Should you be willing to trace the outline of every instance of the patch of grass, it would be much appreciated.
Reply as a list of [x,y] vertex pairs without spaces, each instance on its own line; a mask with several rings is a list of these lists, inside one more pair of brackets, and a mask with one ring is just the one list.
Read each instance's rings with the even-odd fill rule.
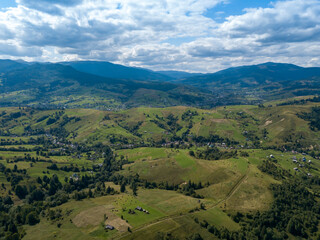
[[[136,227],[146,223],[165,216],[165,214],[164,214],[155,208],[152,207],[148,205],[136,198],[132,196],[128,195],[121,195],[115,202],[115,203],[119,210],[114,213],[121,217],[122,215],[124,220],[128,221],[128,223],[134,227]],[[138,206],[139,206],[148,211],[149,211],[149,214],[135,210],[134,209]],[[128,213],[129,209],[134,210],[136,214],[132,214]]]
[[146,189],[139,190],[138,199],[151,206],[155,208],[168,215],[172,215],[181,213],[186,212],[190,210],[195,208],[195,206],[200,206],[199,199],[186,196],[173,191],[154,189],[150,190]]
[[179,151],[179,153],[177,153],[174,157],[174,158],[177,162],[182,168],[194,167],[195,165],[195,160],[191,157],[188,155],[186,151]]
[[235,222],[224,212],[219,208],[215,207],[217,208],[212,208],[205,211],[202,211],[194,213],[193,216],[199,219],[199,221],[201,221],[205,220],[211,225],[213,225],[219,227],[224,227],[231,231],[235,231],[240,229],[240,225]]

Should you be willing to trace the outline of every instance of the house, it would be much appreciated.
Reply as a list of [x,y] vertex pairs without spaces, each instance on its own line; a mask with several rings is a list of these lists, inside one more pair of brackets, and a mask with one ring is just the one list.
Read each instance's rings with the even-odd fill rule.
[[114,227],[110,225],[107,224],[105,227],[105,229],[110,230],[114,230]]
[[295,159],[292,161],[295,163],[297,163],[297,160]]
[[274,157],[271,153],[270,158],[274,158]]
[[313,162],[311,161],[310,159],[308,162],[309,164]]
[[303,158],[303,162],[306,162],[306,158],[304,156]]
[[309,173],[306,174],[310,177],[313,176]]
[[149,214],[149,213],[146,209],[140,208],[142,207],[137,206],[135,209],[139,211],[141,211],[147,214]]
[[295,171],[299,171],[299,170],[296,166],[294,169]]

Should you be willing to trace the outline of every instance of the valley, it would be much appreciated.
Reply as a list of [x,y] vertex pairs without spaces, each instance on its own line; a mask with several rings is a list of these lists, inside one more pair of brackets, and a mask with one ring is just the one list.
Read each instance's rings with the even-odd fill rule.
[[[118,111],[105,111],[89,109],[71,109],[43,110],[27,107],[6,107],[0,109],[1,137],[0,143],[1,219],[2,237],[9,239],[21,238],[28,239],[189,239],[199,236],[203,239],[259,239],[259,231],[265,231],[274,239],[293,238],[298,237],[315,239],[318,235],[318,213],[314,209],[318,208],[320,165],[319,130],[312,119],[317,119],[319,105],[317,97],[307,97],[268,102],[263,105],[245,105],[225,106],[208,109],[189,107],[148,108],[142,107]],[[275,214],[282,216],[276,222],[269,219]],[[270,228],[263,230],[259,229],[265,224],[266,217]],[[282,207],[294,210],[287,212],[279,212]],[[305,197],[297,199],[293,197],[301,194]],[[113,230],[106,230],[105,226],[112,226]],[[283,199],[292,199],[288,203]]]

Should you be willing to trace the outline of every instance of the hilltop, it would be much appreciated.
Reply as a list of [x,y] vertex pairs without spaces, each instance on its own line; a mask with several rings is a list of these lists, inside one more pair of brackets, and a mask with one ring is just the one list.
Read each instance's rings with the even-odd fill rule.
[[219,141],[219,143],[232,143],[240,146],[276,148],[290,150],[295,149],[309,149],[317,141],[320,136],[318,131],[310,126],[311,119],[302,114],[310,113],[313,107],[318,105],[318,98],[303,99],[269,103],[265,106],[244,105],[240,106],[228,106],[207,110],[180,106],[165,108],[134,108],[117,112],[79,109],[49,110],[38,110],[30,108],[21,109],[13,108],[1,108],[2,113],[0,119],[3,123],[2,132],[11,135],[22,136],[39,132],[44,133],[60,129],[70,141],[81,142],[88,144],[95,144],[100,142],[113,145],[115,147],[124,145],[133,147],[148,146],[161,146],[173,144],[179,144],[183,146],[190,141],[203,144],[211,141]]
[[146,81],[148,80],[159,81],[169,81],[174,79],[166,74],[163,74],[159,72],[155,72],[147,69],[131,67],[127,67],[122,65],[110,63],[111,62],[87,61],[77,61],[73,62],[62,62],[59,64],[70,66],[79,71],[96,75],[109,78]]

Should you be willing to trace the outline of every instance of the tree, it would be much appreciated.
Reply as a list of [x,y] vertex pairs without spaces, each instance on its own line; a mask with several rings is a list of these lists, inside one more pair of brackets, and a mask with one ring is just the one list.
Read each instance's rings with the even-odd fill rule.
[[195,155],[194,151],[190,150],[189,153],[190,156],[194,157]]
[[8,240],[19,240],[20,238],[19,234],[17,233],[15,233],[5,238]]
[[137,196],[137,186],[136,182],[132,182],[131,187],[132,191],[134,196]]
[[54,195],[57,191],[57,190],[62,188],[62,185],[57,176],[57,175],[54,174],[50,180],[49,186],[50,184],[49,190],[49,194],[50,196]]
[[40,222],[39,218],[36,212],[32,211],[34,212],[30,212],[27,216],[26,218],[26,222],[30,225],[34,225]]
[[126,188],[126,187],[125,183],[122,183],[120,188],[120,192],[123,192],[121,193],[125,192]]
[[15,192],[17,196],[21,199],[24,199],[25,197],[28,193],[26,186],[17,185],[15,189]]
[[89,189],[88,193],[88,197],[91,198],[93,197],[93,193],[91,189]]
[[36,182],[37,180],[37,183],[42,184],[42,180],[38,175]]
[[10,196],[9,197],[8,195],[4,197],[3,200],[4,205],[5,204],[12,205],[13,203],[13,202]]
[[35,189],[28,197],[29,203],[32,203],[34,201],[43,201],[44,199],[45,194],[43,192],[41,189]]
[[192,240],[203,240],[203,239],[199,233],[196,233],[192,235],[191,238],[188,239]]

